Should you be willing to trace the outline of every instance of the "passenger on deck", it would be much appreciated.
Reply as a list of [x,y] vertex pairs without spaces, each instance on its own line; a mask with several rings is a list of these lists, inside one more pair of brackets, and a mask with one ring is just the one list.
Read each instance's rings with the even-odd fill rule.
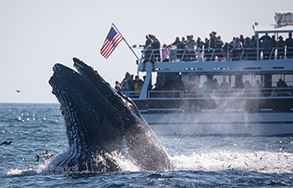
[[138,95],[139,97],[140,93],[141,89],[142,91],[143,83],[141,79],[137,79],[139,80],[135,83],[134,87],[135,93],[135,95]]
[[269,34],[267,32],[265,35],[260,38],[261,46],[261,47],[263,51],[263,59],[269,59],[270,54],[271,50],[271,37],[267,35]]
[[184,51],[186,48],[185,38],[183,36],[182,39],[180,43],[177,47],[177,58],[181,60],[182,60],[182,56],[184,52]]
[[134,86],[139,80],[139,77],[140,76],[136,75],[134,80],[133,81]]
[[257,41],[255,36],[253,35],[251,38],[250,43],[252,47],[251,52],[251,59],[249,60],[256,60],[257,58],[257,50],[256,49],[257,45]]
[[115,88],[119,93],[121,90],[121,86],[119,82],[117,80],[115,83]]
[[277,55],[277,59],[283,59],[285,54],[285,41],[284,41],[282,36],[279,36],[279,39],[277,43],[276,42]]
[[238,37],[234,37],[236,38],[233,38],[233,48],[235,49],[239,48],[238,49],[243,47],[243,45],[241,41],[240,41]]
[[254,88],[261,88],[261,85],[259,80],[256,80],[256,82],[254,86]]
[[216,32],[212,31],[214,32],[210,33],[209,46],[209,48],[213,49],[215,47],[215,43],[217,39],[216,36]]
[[200,37],[198,37],[196,43],[197,49],[203,49],[204,45],[204,42],[202,41]]
[[153,40],[152,42],[152,35],[148,34],[147,36],[146,34],[146,41],[144,47],[144,49],[150,48],[152,44]]
[[180,44],[180,40],[179,37],[176,37],[175,41],[172,43],[172,46],[176,46],[176,49],[179,44]]
[[125,75],[124,79],[121,81],[121,84],[125,83],[124,82],[129,80],[130,78],[131,80],[131,76],[129,72],[126,72]]
[[219,89],[217,92],[220,96],[225,97],[228,95],[230,87],[230,85],[226,80],[225,78],[224,78],[222,83],[220,84]]
[[191,36],[187,36],[186,47],[187,48],[184,59],[186,61],[195,61],[196,55],[195,57],[196,53],[195,55],[195,49],[196,43],[193,38],[193,35],[189,35]]
[[161,48],[162,54],[162,61],[165,62],[169,62],[169,47],[165,44],[164,43],[162,50]]
[[205,61],[209,61],[210,55],[208,48],[209,48],[209,43],[208,38],[205,38],[204,47],[204,57]]
[[153,42],[152,37],[154,37],[150,34],[149,34],[147,35],[146,36],[146,41],[144,47],[144,55],[143,59],[144,57],[143,66],[143,71],[145,71],[145,67],[147,62],[152,62],[154,68],[153,54],[152,45]]
[[155,68],[154,62],[157,60],[161,61],[160,60],[160,44],[159,42],[154,35],[149,34],[147,35],[146,36],[146,42],[144,46],[144,53],[143,70],[141,71],[145,71],[146,63],[151,61],[153,70],[154,72],[154,66]]
[[200,60],[201,61],[202,61],[202,57],[201,54],[203,50],[204,46],[204,42],[202,41],[200,37],[198,37],[196,42],[197,50],[197,55]]
[[277,87],[280,88],[284,88],[288,87],[285,81],[284,81],[280,78],[278,82],[277,83]]
[[252,87],[249,81],[247,79],[244,84],[244,88],[247,89],[253,88]]
[[134,91],[134,84],[133,79],[133,75],[130,75],[130,78],[127,82],[128,86],[129,84],[130,91]]
[[209,61],[214,61],[215,59],[215,53],[214,55],[216,40],[217,40],[216,36],[216,32],[212,31],[214,32],[210,33],[210,37],[209,41],[208,52],[211,54],[210,57]]
[[227,79],[224,79],[222,83],[220,85],[220,89],[226,90],[224,89],[229,89],[230,87],[229,83],[225,80]]
[[152,38],[153,41],[152,46],[151,44],[153,51],[154,49],[153,53],[153,57],[155,62],[159,62],[161,61],[160,50],[160,46],[161,48],[159,40],[153,35]]
[[210,85],[211,89],[215,89],[214,90],[218,89],[219,86],[218,83],[217,79],[213,79],[210,83]]
[[228,61],[228,57],[230,60],[231,53],[232,48],[233,49],[232,45],[229,44],[231,43],[226,42],[222,49],[223,51],[224,57],[226,57],[226,59],[224,60]]
[[234,61],[238,61],[240,57],[243,45],[237,36],[234,41],[233,39],[233,47],[232,54],[233,52],[232,56],[232,60]]
[[121,90],[123,86],[127,83],[127,84],[129,88],[129,90],[133,91],[134,90],[133,75],[129,75],[131,74],[128,72],[126,72],[125,77],[122,81],[121,84]]
[[239,40],[243,45],[245,41],[245,40],[243,35],[242,34],[239,36]]
[[223,56],[222,52],[223,54],[222,48],[224,44],[222,40],[221,41],[221,36],[218,36],[216,41],[215,44],[215,50],[216,48],[215,52],[215,56],[219,57],[218,58],[218,61],[222,61],[223,57]]
[[287,38],[285,42],[287,49],[286,57],[289,58],[293,58],[293,44],[292,33],[289,33],[289,37]]
[[251,58],[252,48],[253,48],[251,42],[250,43],[250,38],[248,37],[246,37],[244,41],[243,46],[245,48],[244,57],[246,60],[251,60],[250,56]]
[[122,86],[120,92],[123,94],[127,94],[128,91],[129,93],[130,89],[130,88],[127,81],[126,81],[122,83]]

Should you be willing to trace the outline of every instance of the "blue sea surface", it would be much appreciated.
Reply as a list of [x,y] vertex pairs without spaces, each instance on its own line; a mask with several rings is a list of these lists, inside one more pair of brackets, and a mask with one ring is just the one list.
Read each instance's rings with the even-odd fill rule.
[[[144,172],[128,161],[118,156],[123,172],[102,174],[83,172],[61,172],[55,173],[45,170],[50,160],[43,157],[44,153],[64,152],[67,148],[67,141],[63,118],[57,104],[10,104],[2,103],[0,107],[0,143],[4,141],[12,141],[11,145],[0,145],[0,187],[122,187],[284,187],[293,187],[293,137],[268,137],[202,136],[158,135],[161,141],[165,144],[175,169],[171,171],[155,172]],[[40,157],[38,162],[36,156]]]

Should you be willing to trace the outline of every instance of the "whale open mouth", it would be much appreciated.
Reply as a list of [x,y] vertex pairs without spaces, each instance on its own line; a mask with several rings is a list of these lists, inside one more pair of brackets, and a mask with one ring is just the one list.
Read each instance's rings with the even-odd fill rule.
[[[126,154],[125,156],[139,166],[143,170],[164,170],[170,168],[170,162],[165,149],[149,126],[142,117],[132,100],[122,95],[115,90],[91,67],[74,57],[74,65],[78,72],[60,64],[56,64],[53,68],[53,75],[48,82],[52,87],[52,92],[59,101],[61,113],[64,117],[66,130],[69,146],[68,151],[58,157],[50,164],[63,167],[76,167],[80,170],[98,171],[102,172],[119,171],[119,168],[114,160],[106,154],[116,152]],[[97,162],[97,158],[102,158],[101,162]]]

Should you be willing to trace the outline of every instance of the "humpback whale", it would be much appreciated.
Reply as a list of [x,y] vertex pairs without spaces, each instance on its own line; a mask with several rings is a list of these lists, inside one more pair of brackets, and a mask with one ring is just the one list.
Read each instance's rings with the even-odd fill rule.
[[50,163],[50,167],[57,167],[54,169],[72,169],[80,171],[109,172],[122,171],[112,154],[116,151],[139,167],[142,171],[157,171],[168,170],[172,168],[165,148],[139,112],[137,107],[131,99],[112,88],[94,69],[75,57],[74,60],[74,66],[77,70],[77,72],[61,64],[56,64],[53,68],[53,75],[48,82],[52,88],[52,92],[56,97],[60,104],[61,113],[64,117],[67,138],[69,147],[67,151],[56,156]]

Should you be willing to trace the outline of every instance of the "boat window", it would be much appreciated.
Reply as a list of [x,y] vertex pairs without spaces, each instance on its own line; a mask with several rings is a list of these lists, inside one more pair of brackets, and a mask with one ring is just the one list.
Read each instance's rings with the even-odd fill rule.
[[263,87],[262,79],[261,75],[253,75],[253,82],[252,82],[254,87]]
[[288,86],[291,87],[293,86],[293,75],[285,75],[285,78],[284,79]]
[[200,87],[202,87],[204,83],[208,80],[207,75],[200,75]]
[[261,75],[213,75],[213,80],[216,80],[219,86],[224,82],[224,83],[228,83],[231,88],[242,88],[246,85],[245,84],[250,87],[262,87]]
[[[182,76],[180,72],[158,72],[157,75],[156,79],[152,79],[156,82],[155,83],[153,86],[153,90],[182,90],[184,85],[183,83]],[[184,79],[186,79],[185,77]]]
[[291,74],[275,74],[273,75],[272,76],[272,87],[278,87],[278,83],[280,80],[280,79],[285,82],[288,87],[292,87],[293,85],[293,75]]
[[277,87],[277,82],[280,80],[278,79],[283,79],[283,76],[280,74],[276,75],[275,73],[273,76],[272,74],[272,87]]

